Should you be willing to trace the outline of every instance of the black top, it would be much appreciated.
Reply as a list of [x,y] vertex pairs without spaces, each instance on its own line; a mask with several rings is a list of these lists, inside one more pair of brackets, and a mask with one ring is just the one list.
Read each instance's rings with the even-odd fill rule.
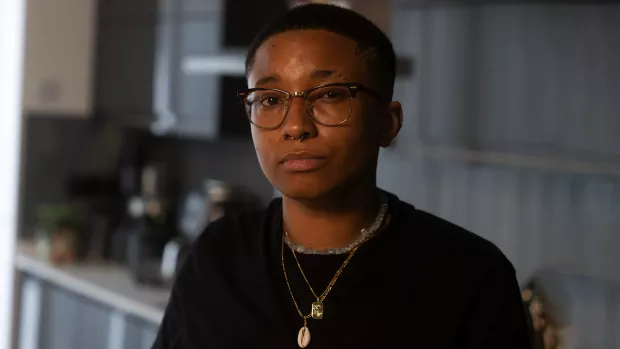
[[[389,194],[390,223],[383,231],[360,247],[324,302],[324,319],[307,321],[311,336],[310,348],[485,348],[520,349],[529,348],[528,327],[513,266],[495,245],[483,238],[401,201]],[[267,209],[232,218],[223,218],[211,224],[196,242],[178,276],[154,348],[159,349],[251,348],[297,348],[297,334],[303,323],[295,308],[285,282],[281,264],[282,224],[281,199],[274,199]],[[303,269],[316,292],[320,295],[347,255],[298,255]],[[309,313],[314,299],[302,278],[289,248],[285,245],[284,259],[291,286],[302,312]]]

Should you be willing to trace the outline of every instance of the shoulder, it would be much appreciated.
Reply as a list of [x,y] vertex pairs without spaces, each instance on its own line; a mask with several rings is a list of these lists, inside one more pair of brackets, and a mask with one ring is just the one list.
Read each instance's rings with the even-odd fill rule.
[[193,244],[191,249],[192,253],[200,255],[208,254],[212,256],[224,255],[229,256],[239,253],[247,253],[251,249],[256,248],[262,244],[258,242],[268,237],[275,215],[274,211],[278,209],[279,200],[275,198],[266,208],[245,212],[237,215],[225,216],[214,221],[209,224]]
[[515,274],[514,267],[502,251],[492,242],[464,228],[428,212],[420,210],[405,202],[401,202],[400,215],[402,222],[400,226],[404,237],[411,245],[419,247],[426,260],[433,261],[458,273],[472,277],[488,277],[490,273],[494,274],[498,272],[513,278]]
[[417,210],[416,218],[419,219],[420,228],[424,230],[429,234],[429,238],[435,239],[439,243],[441,243],[443,247],[451,252],[464,256],[469,255],[474,255],[483,258],[495,259],[503,256],[502,251],[492,242],[475,233],[435,215],[421,210]]

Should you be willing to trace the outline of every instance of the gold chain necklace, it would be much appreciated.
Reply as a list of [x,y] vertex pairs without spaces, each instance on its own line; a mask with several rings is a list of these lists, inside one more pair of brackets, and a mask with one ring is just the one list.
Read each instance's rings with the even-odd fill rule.
[[285,228],[282,238],[281,257],[283,271],[287,286],[292,299],[298,313],[303,320],[304,323],[298,334],[298,345],[302,348],[307,347],[311,339],[309,330],[307,326],[307,319],[312,318],[317,320],[322,319],[324,311],[323,301],[331,290],[345,268],[359,247],[359,246],[354,248],[338,270],[320,297],[317,296],[307,279],[302,269],[294,250],[292,248],[291,250],[300,271],[306,283],[317,300],[312,303],[311,313],[307,315],[303,314],[300,309],[292,291],[285,267],[284,258],[284,235],[289,236]]

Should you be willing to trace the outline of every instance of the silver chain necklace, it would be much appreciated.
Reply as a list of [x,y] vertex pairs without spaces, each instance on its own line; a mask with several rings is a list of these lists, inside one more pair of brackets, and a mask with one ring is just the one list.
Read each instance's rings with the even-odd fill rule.
[[332,255],[349,253],[355,248],[372,238],[375,235],[382,224],[388,209],[388,198],[385,193],[381,193],[381,202],[379,210],[373,222],[370,227],[361,229],[360,235],[356,240],[345,246],[340,248],[333,248],[321,249],[319,250],[305,247],[292,241],[285,234],[284,239],[285,243],[293,250],[298,253],[307,254]]

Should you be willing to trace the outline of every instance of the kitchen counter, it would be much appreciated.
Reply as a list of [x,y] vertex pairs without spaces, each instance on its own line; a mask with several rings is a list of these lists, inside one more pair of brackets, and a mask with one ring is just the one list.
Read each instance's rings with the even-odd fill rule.
[[67,265],[55,265],[38,259],[31,244],[23,244],[19,246],[15,259],[15,265],[18,270],[97,302],[101,303],[112,308],[121,309],[128,314],[155,324],[159,324],[169,297],[170,289],[151,288],[138,285],[132,277],[129,270],[125,267],[117,265],[91,263]]
[[20,243],[14,261],[18,284],[19,316],[17,349],[149,349],[154,341],[170,294],[170,289],[145,287],[136,283],[128,268],[110,263],[97,262],[56,265],[37,258],[33,243]]

